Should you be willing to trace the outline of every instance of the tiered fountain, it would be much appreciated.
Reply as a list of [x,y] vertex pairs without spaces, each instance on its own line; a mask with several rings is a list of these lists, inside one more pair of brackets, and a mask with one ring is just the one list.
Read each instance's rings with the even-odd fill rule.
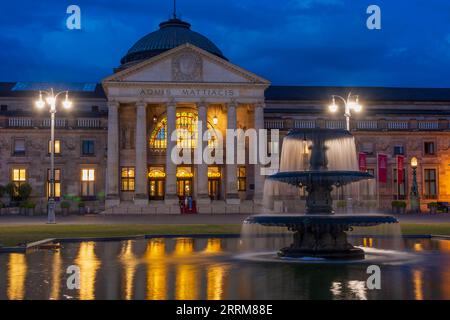
[[[289,247],[283,248],[278,252],[279,257],[302,258],[308,257],[330,259],[364,259],[365,255],[363,250],[355,247],[348,242],[347,233],[354,227],[365,227],[388,223],[397,223],[398,221],[392,216],[377,214],[335,214],[332,205],[332,193],[333,187],[340,187],[355,182],[374,178],[370,174],[354,170],[329,170],[328,158],[331,156],[327,149],[331,141],[339,141],[352,144],[354,149],[354,138],[348,131],[342,130],[318,129],[308,129],[304,130],[292,130],[285,139],[283,148],[289,147],[295,150],[302,150],[297,146],[308,141],[309,157],[309,168],[299,171],[282,171],[268,177],[266,183],[279,182],[292,185],[298,188],[305,188],[307,193],[306,200],[306,214],[280,214],[251,216],[245,220],[245,224],[258,224],[266,226],[286,227],[294,233],[294,241]],[[345,154],[345,147],[334,151],[340,153],[339,157],[356,158],[356,152]],[[281,162],[293,161],[285,157],[293,157],[292,152],[287,152],[283,150]],[[298,158],[305,156],[293,155]]]

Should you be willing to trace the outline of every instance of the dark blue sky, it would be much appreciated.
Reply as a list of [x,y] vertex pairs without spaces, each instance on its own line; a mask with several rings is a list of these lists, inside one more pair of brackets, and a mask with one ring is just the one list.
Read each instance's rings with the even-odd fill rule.
[[[183,18],[192,24],[192,29],[205,35],[218,45],[230,61],[271,80],[273,84],[306,85],[438,87],[450,87],[450,0],[235,0],[178,0],[178,10]],[[160,22],[169,18],[172,8],[172,0],[48,0],[44,1],[28,0],[3,0],[0,9],[0,81],[59,81],[90,82],[99,81],[111,73],[113,68],[118,66],[120,59],[139,38],[158,28]],[[66,8],[71,4],[80,5],[82,15],[82,31],[71,31],[65,28]],[[380,5],[382,12],[382,30],[371,31],[366,28],[366,8],[371,4]]]

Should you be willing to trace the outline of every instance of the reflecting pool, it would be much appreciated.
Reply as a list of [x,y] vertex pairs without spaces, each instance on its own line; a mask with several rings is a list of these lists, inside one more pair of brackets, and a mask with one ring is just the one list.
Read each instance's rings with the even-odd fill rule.
[[[450,299],[450,241],[434,239],[402,239],[404,249],[416,258],[412,261],[380,263],[382,290],[369,290],[366,285],[368,264],[303,264],[272,261],[254,261],[237,258],[243,254],[243,244],[241,238],[159,238],[116,242],[98,242],[64,243],[62,249],[54,251],[39,250],[25,254],[0,254],[0,299],[125,299],[155,300],[180,299],[330,299]],[[354,239],[356,245],[368,248],[390,249],[389,239],[359,237]],[[78,266],[80,271],[79,290],[70,290],[67,286],[68,275],[65,270],[72,265]],[[284,239],[272,240],[274,252]]]

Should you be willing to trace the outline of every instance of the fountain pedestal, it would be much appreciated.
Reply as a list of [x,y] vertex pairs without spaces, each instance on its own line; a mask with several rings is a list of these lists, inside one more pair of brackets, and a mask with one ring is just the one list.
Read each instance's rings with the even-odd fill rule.
[[364,259],[365,255],[363,250],[353,246],[348,242],[346,233],[349,229],[349,226],[339,225],[305,225],[300,224],[288,228],[289,230],[294,232],[294,242],[288,247],[280,249],[277,256],[284,257],[301,258],[308,257],[345,260],[354,259]]

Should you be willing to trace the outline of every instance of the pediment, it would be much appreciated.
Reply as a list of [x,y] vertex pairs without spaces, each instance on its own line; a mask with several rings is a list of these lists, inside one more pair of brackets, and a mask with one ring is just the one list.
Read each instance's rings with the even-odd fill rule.
[[185,44],[180,46],[121,71],[105,79],[103,83],[114,82],[122,82],[175,83],[206,83],[241,84],[263,84],[270,85],[269,81],[256,75],[233,64],[191,44]]

